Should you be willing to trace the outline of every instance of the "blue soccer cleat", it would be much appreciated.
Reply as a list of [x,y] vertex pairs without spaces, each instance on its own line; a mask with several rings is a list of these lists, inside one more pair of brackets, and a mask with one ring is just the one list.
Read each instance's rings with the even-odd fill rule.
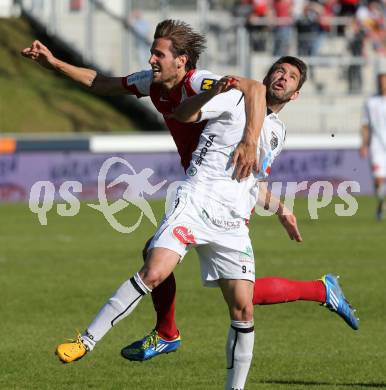
[[335,276],[331,274],[326,274],[320,279],[324,284],[326,288],[326,301],[324,305],[330,310],[336,312],[352,329],[357,330],[359,329],[359,318],[357,318],[355,314],[356,310],[352,308],[346,299],[344,295],[341,287],[338,280],[340,276]]
[[181,340],[180,335],[173,340],[169,341],[164,339],[159,336],[156,330],[153,330],[150,334],[139,340],[125,347],[121,351],[121,355],[125,358],[132,361],[141,361],[148,360],[152,358],[161,354],[167,354],[176,351],[181,344]]

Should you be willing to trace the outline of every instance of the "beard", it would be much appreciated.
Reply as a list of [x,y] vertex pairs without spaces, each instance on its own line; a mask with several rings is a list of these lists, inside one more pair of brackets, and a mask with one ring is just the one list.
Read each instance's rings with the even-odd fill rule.
[[292,96],[294,92],[293,91],[289,91],[284,93],[281,92],[283,91],[276,91],[271,88],[273,87],[268,87],[266,95],[266,99],[268,104],[284,104],[290,101]]

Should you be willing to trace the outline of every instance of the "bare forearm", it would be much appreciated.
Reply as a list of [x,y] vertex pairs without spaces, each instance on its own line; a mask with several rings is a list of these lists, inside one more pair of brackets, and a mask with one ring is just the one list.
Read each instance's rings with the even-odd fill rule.
[[239,85],[240,91],[244,94],[246,115],[246,124],[242,140],[244,143],[257,145],[258,139],[260,135],[266,113],[266,87],[262,84],[256,81],[247,79],[241,79]]
[[52,64],[53,69],[64,75],[72,80],[81,84],[87,87],[92,87],[94,81],[97,75],[97,73],[95,70],[86,68],[78,67],[67,63],[58,59],[55,59]]
[[368,126],[364,125],[361,129],[362,141],[362,146],[368,147],[369,145],[369,130]]
[[214,90],[212,89],[189,98],[185,100],[177,107],[172,116],[177,120],[181,122],[194,122],[200,119],[200,111],[203,106],[213,98],[216,94]]
[[65,62],[55,57],[51,51],[44,44],[38,40],[34,40],[29,48],[28,46],[21,51],[22,56],[29,59],[47,69],[56,71],[77,82],[87,87],[91,87],[96,76],[96,72],[95,70],[78,67]]
[[94,93],[99,95],[108,96],[127,94],[131,94],[122,85],[122,81],[121,77],[109,77],[98,74],[95,70],[86,68],[78,67],[56,59],[54,69],[67,77],[83,86],[89,88]]
[[258,199],[257,204],[262,207],[266,210],[271,210],[269,209],[276,210],[275,214],[279,216],[283,214],[285,206],[283,204],[280,200],[280,199],[273,195],[271,191],[268,189],[268,185],[267,182],[262,182],[259,186],[259,195]]

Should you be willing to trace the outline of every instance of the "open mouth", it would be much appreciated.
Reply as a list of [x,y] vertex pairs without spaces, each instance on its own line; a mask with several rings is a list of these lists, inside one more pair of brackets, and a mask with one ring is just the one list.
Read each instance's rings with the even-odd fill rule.
[[161,71],[159,68],[155,67],[152,68],[153,74],[154,75],[158,75],[162,72]]
[[283,83],[279,82],[277,83],[275,83],[272,88],[275,90],[284,90],[285,88]]

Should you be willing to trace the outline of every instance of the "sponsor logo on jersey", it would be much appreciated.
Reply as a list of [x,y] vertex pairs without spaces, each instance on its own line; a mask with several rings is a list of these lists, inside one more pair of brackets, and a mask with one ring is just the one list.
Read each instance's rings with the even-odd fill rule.
[[213,144],[213,141],[216,136],[217,135],[209,135],[208,139],[203,147],[201,148],[199,157],[195,160],[195,162],[197,165],[201,165],[203,160],[209,149]]
[[209,90],[216,84],[217,80],[213,79],[203,79],[202,83],[201,84],[201,90]]
[[195,238],[191,230],[186,227],[181,225],[182,226],[176,226],[173,230],[173,234],[175,238],[183,244],[186,245],[192,244],[196,244]]
[[187,174],[190,176],[195,176],[197,172],[197,168],[195,167],[189,167],[188,171],[187,169]]
[[279,140],[278,139],[277,135],[273,132],[271,134],[271,138],[270,143],[272,151],[273,150],[277,148]]
[[230,230],[239,229],[241,225],[241,221],[239,220],[227,220],[220,218],[213,217],[211,220],[212,220],[213,224],[217,226],[226,230]]

